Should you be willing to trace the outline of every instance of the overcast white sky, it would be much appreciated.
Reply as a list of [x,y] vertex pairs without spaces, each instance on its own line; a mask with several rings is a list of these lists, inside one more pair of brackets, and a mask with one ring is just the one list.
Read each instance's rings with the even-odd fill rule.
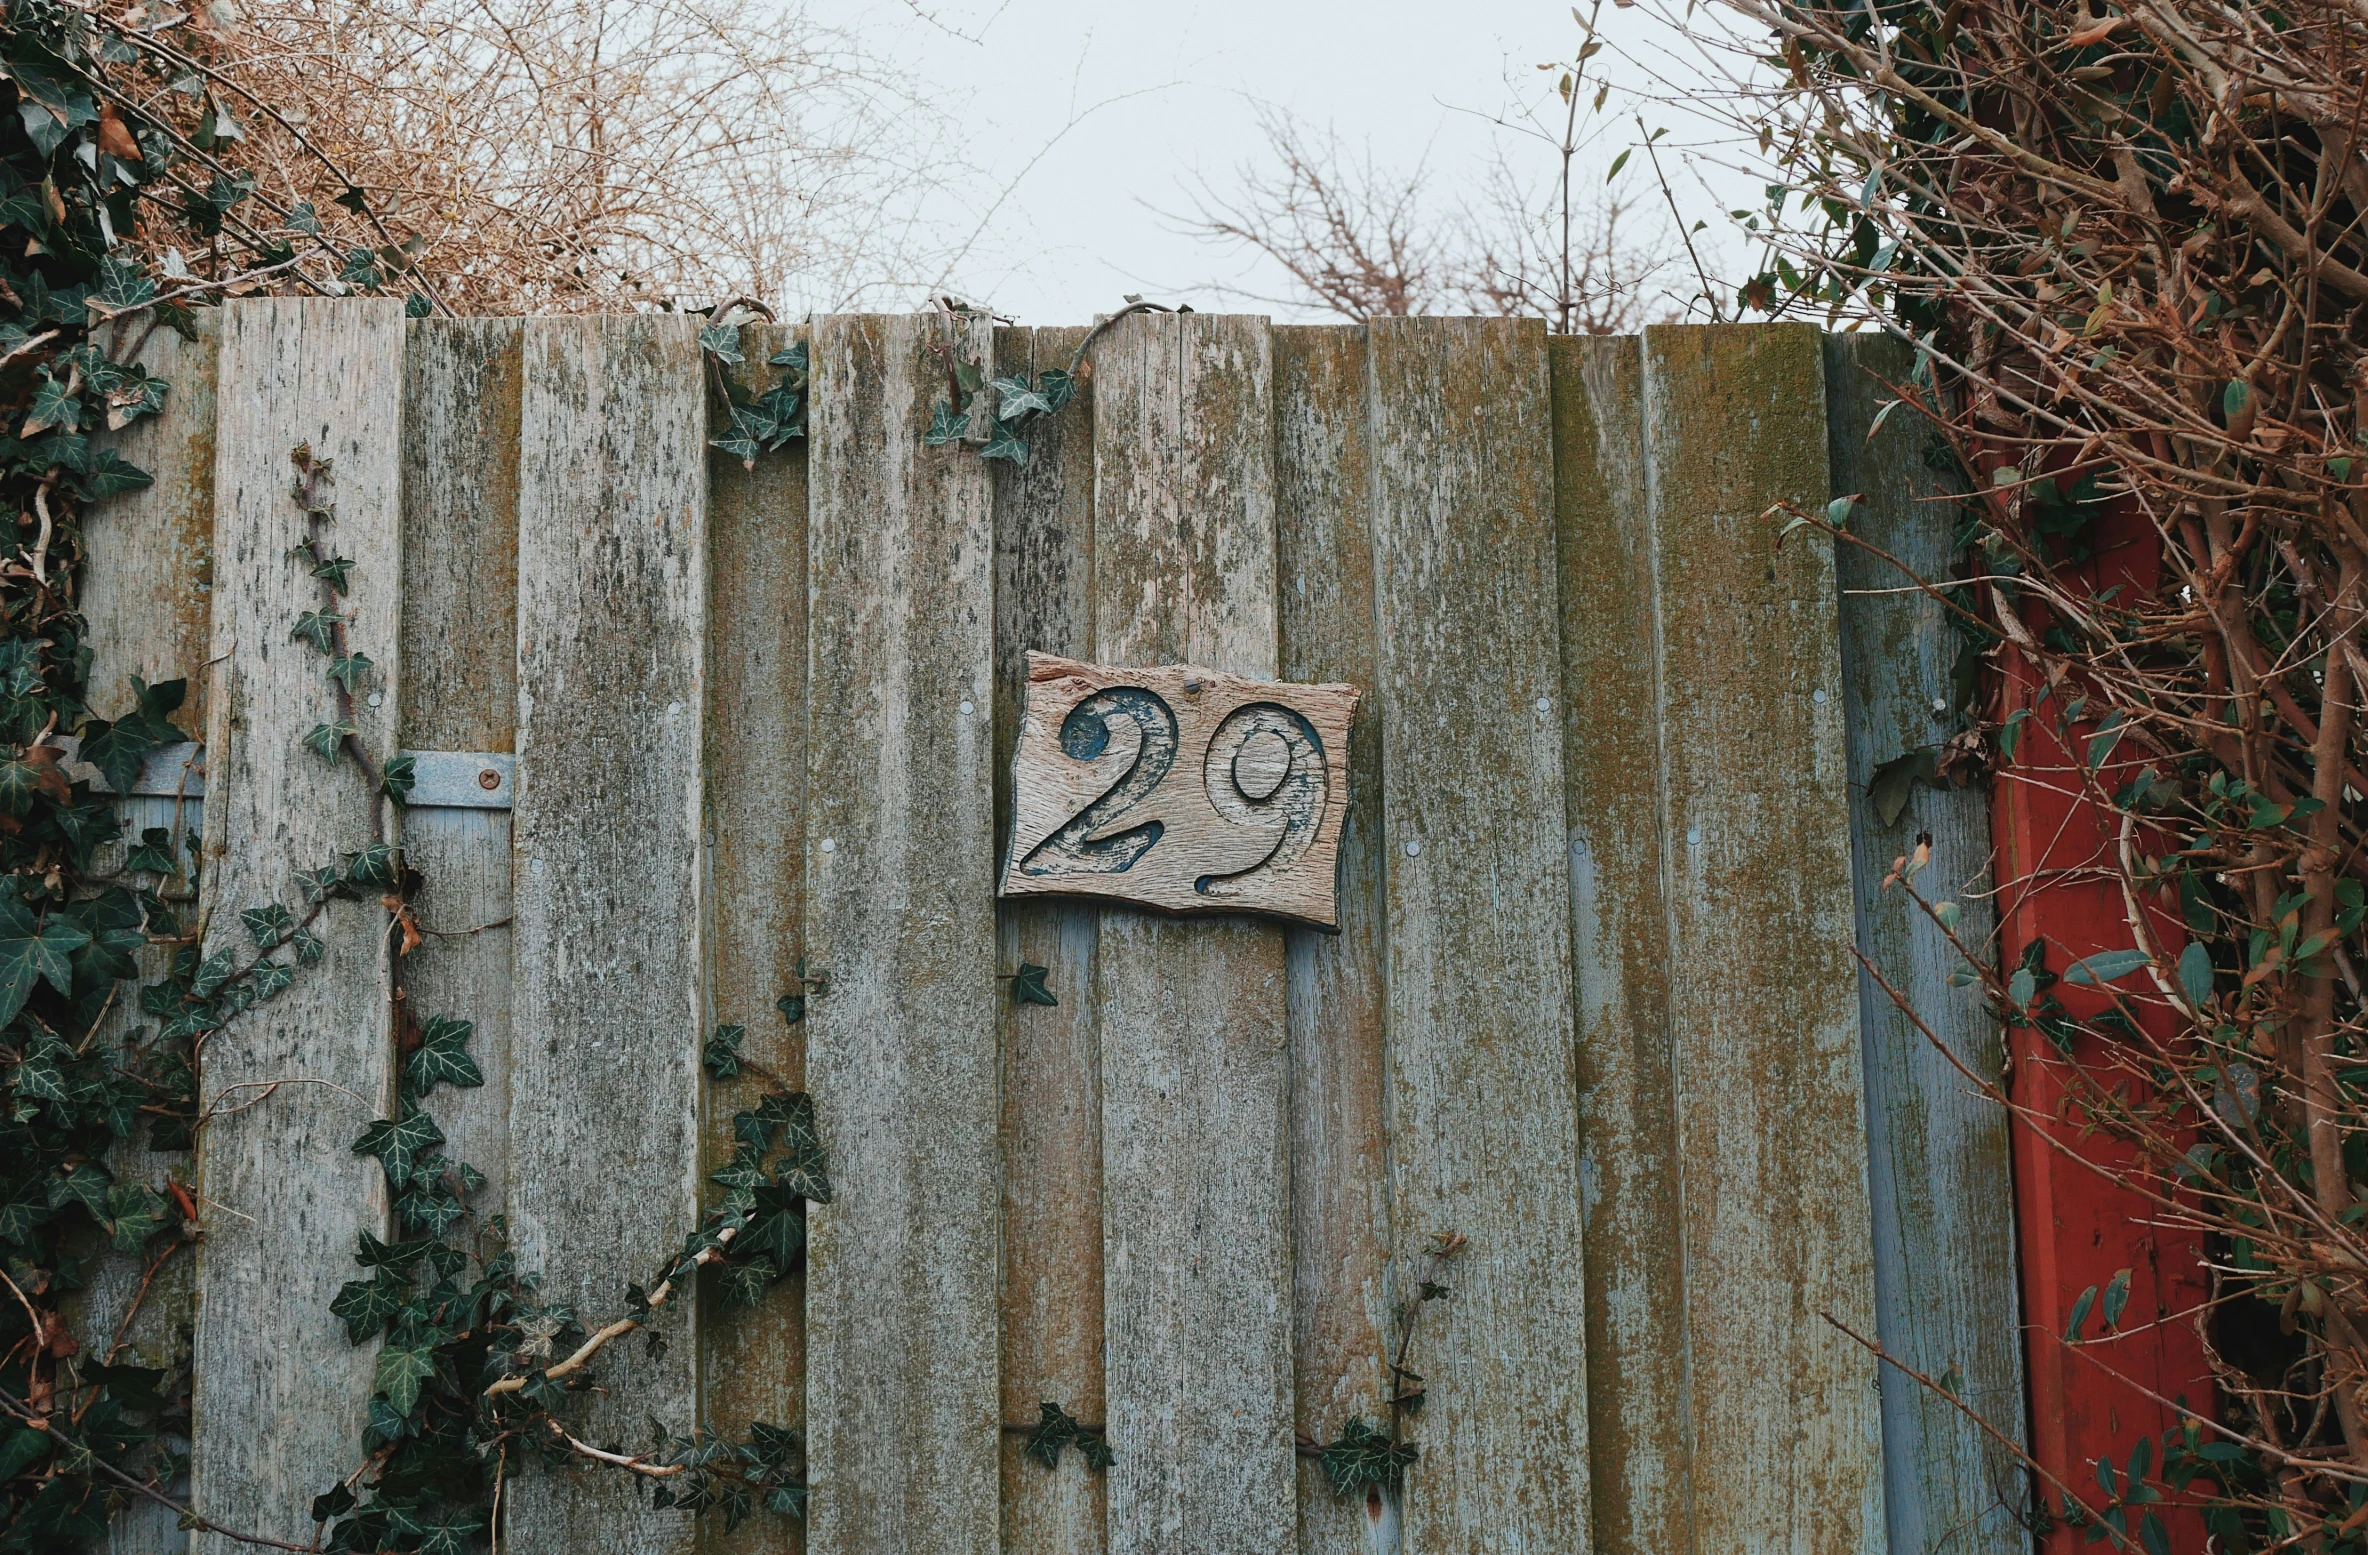
[[[966,181],[973,208],[946,201],[946,226],[977,240],[952,281],[956,289],[1026,323],[1080,323],[1132,292],[1209,307],[1227,302],[1211,282],[1274,295],[1288,289],[1281,276],[1180,233],[1164,214],[1188,211],[1202,183],[1222,195],[1235,183],[1237,165],[1262,154],[1258,103],[1277,104],[1390,169],[1425,164],[1444,204],[1481,177],[1498,142],[1519,145],[1488,120],[1552,89],[1537,63],[1570,57],[1584,39],[1566,0],[1360,0],[1168,0],[1160,5],[1089,0],[807,0],[814,18],[852,31],[956,123],[981,174]],[[1660,144],[1686,220],[1709,219],[1704,261],[1731,284],[1744,255],[1724,210],[1758,200],[1759,178],[1717,169],[1699,147],[1737,161],[1731,137],[1667,101],[1628,104],[1671,135]],[[1632,119],[1617,111],[1628,91],[1656,92],[1649,78],[1692,70],[1685,29],[1710,25],[1701,12],[1689,23],[1641,6],[1600,12],[1609,48],[1591,63],[1616,89],[1578,181],[1597,191],[1614,156],[1639,139]],[[1659,199],[1639,154],[1621,176],[1630,197]],[[1553,164],[1542,146],[1525,153],[1542,183]],[[1275,317],[1315,317],[1280,305]]]

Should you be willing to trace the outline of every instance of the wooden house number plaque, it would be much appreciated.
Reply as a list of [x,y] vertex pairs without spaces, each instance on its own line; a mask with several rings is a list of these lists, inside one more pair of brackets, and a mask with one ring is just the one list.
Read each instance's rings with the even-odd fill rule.
[[1255,912],[1335,928],[1337,849],[1347,794],[1347,732],[1360,692],[1350,685],[1277,683],[1187,666],[1117,669],[1031,652],[1014,767],[1015,816],[999,894],[1105,897],[1172,912]]

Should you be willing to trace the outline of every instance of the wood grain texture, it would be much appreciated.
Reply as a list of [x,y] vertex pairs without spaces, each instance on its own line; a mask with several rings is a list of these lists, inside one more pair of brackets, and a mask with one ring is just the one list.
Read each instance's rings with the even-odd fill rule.
[[1035,895],[1093,896],[1177,912],[1258,912],[1328,928],[1335,922],[1337,844],[1348,792],[1347,731],[1360,691],[1347,684],[1287,684],[1188,665],[1113,667],[1031,652],[1021,724],[1012,763],[1013,816],[999,892],[1005,899]]
[[[273,299],[226,304],[220,354],[212,642],[220,661],[210,708],[205,951],[249,947],[237,913],[279,899],[303,911],[293,876],[367,844],[377,797],[350,759],[329,767],[298,744],[305,731],[336,715],[325,659],[289,636],[297,615],[320,606],[319,583],[292,547],[305,530],[291,491],[290,449],[304,441],[336,467],[335,547],[354,559],[347,641],[375,661],[381,706],[356,702],[357,737],[379,758],[394,747],[394,696],[399,693],[401,371],[404,329],[400,303]],[[392,1103],[393,1049],[381,913],[368,904],[334,907],[315,924],[327,952],[284,993],[210,1038],[203,1051],[201,1103],[210,1108],[256,1081],[324,1079],[364,1100],[318,1085],[293,1086],[207,1125],[196,1164],[207,1237],[200,1248],[194,1345],[193,1494],[223,1524],[283,1539],[310,1538],[309,1501],[355,1466],[373,1376],[375,1346],[351,1346],[328,1306],[350,1273],[358,1232],[387,1233],[388,1201],[376,1161],[352,1153],[353,1139]],[[194,1548],[229,1550],[230,1541],[199,1535]]]
[[[650,317],[536,318],[525,324],[520,456],[510,1206],[522,1267],[542,1270],[545,1292],[598,1322],[623,1311],[627,1281],[649,1281],[699,1215],[698,1062],[706,1005],[701,947],[707,548],[706,416],[693,319]],[[505,1545],[518,1551],[688,1551],[697,1535],[681,1512],[650,1509],[639,1488],[611,1473],[551,1471],[516,1482]],[[653,1416],[681,1430],[696,1416],[697,1313],[689,1303],[666,1319],[671,1345],[662,1360],[621,1344],[601,1358],[612,1393],[588,1411],[589,1440],[645,1440]]]
[[[991,746],[993,641],[991,476],[973,446],[922,444],[945,375],[930,349],[943,328],[934,317],[819,316],[812,325],[815,390],[811,422],[809,736],[806,844],[806,944],[830,986],[809,1002],[806,1067],[837,1196],[812,1212],[808,1297],[813,1549],[832,1555],[986,1555],[998,1547],[997,1055]],[[982,360],[992,345],[982,324],[960,346]]]
[[[404,566],[403,656],[406,672],[398,724],[402,749],[504,753],[514,749],[516,718],[518,495],[523,374],[523,323],[517,320],[424,319],[411,322],[404,369],[403,526]],[[472,1022],[471,1048],[486,1082],[481,1088],[440,1090],[431,1107],[452,1158],[475,1166],[487,1179],[477,1202],[487,1208],[506,1204],[511,1096],[512,830],[508,811],[412,807],[401,815],[405,861],[423,877],[413,903],[429,938],[397,969],[408,1014],[417,1021],[439,1014]]]
[[[1098,980],[1103,1094],[1105,1324],[1110,1443],[1109,1547],[1129,1555],[1270,1555],[1294,1543],[1287,1041],[1282,929],[1238,918],[1189,923],[1113,907],[1102,916]],[[1265,319],[1196,314],[1137,316],[1119,323],[1098,347],[1094,434],[1093,659],[1114,664],[1196,663],[1239,674],[1269,676],[1278,668],[1271,341]]]
[[[706,736],[710,1023],[745,1027],[743,1055],[760,1069],[706,1087],[704,1138],[709,1170],[719,1169],[733,1152],[732,1116],[775,1088],[804,1087],[804,1028],[786,1023],[775,1002],[795,989],[802,930],[803,819],[806,774],[807,452],[801,440],[759,457],[753,470],[731,455],[710,451],[710,663]],[[804,1278],[784,1282],[755,1307],[735,1308],[711,1298],[701,1311],[705,1419],[739,1441],[752,1421],[802,1426],[805,1420]],[[762,1512],[728,1533],[719,1518],[702,1518],[703,1547],[714,1555],[795,1555],[803,1543],[801,1523]],[[763,393],[780,374],[766,360],[804,332],[751,325],[741,331],[746,364],[734,370],[749,393]]]
[[1420,1551],[1585,1550],[1589,1544],[1586,1371],[1568,890],[1565,859],[1551,423],[1545,329],[1534,321],[1390,320],[1369,325],[1374,465],[1373,541],[1386,792],[1387,1003],[1396,1295],[1406,1293],[1428,1239],[1459,1232],[1470,1244],[1443,1276],[1453,1296],[1428,1305],[1409,1363],[1428,1389],[1404,1517],[1406,1546]]
[[[1002,1417],[1007,1426],[1036,1420],[1042,1403],[1053,1400],[1087,1425],[1104,1423],[1101,1108],[1096,988],[1100,911],[1088,903],[1003,902],[998,913],[999,973],[1030,963],[1045,967],[1058,1005],[1045,1007],[1001,999],[1002,1213]],[[1081,657],[1091,652],[1093,376],[1086,369],[1073,404],[1030,430],[1027,464],[998,463],[995,474],[995,771],[999,826],[1010,816],[1009,772],[1018,730],[1026,653],[1032,649]],[[1002,1548],[1006,1555],[1100,1555],[1105,1546],[1106,1474],[1089,1470],[1079,1452],[1064,1452],[1055,1471],[1024,1458],[1025,1435],[1006,1429],[1002,1454]],[[1067,367],[1084,331],[1002,329],[994,337],[998,374]]]
[[1683,1218],[1671,1067],[1669,926],[1664,881],[1669,831],[1659,752],[1659,698],[1639,339],[1555,338],[1551,343],[1563,685],[1564,755],[1577,1030],[1593,1526],[1600,1555],[1651,1555],[1692,1549],[1693,1474],[1687,1414]]
[[1830,545],[1796,542],[1779,553],[1761,511],[1777,498],[1819,502],[1829,490],[1820,338],[1813,328],[1650,328],[1644,336],[1644,402],[1662,691],[1660,752],[1666,771],[1672,1024],[1684,1214],[1691,1429],[1699,1483],[1694,1528],[1698,1549],[1873,1555],[1885,1543],[1876,1362],[1824,1320],[1825,1313],[1865,1333],[1875,1317],[1865,1145],[1834,563]]
[[[1935,1377],[1955,1368],[1968,1403],[2018,1440],[2024,1415],[2007,1120],[1862,971],[1860,1005],[1865,1061],[1878,1337],[1890,1353]],[[1858,943],[1972,1073],[1998,1075],[2004,1058],[2002,1032],[1976,989],[1951,988],[1947,977],[1962,961],[1943,935],[1900,891],[1880,889],[1892,862],[1928,832],[1935,866],[1918,880],[1927,896],[1957,900],[1966,943],[1987,944],[1994,933],[1988,799],[1982,788],[1916,789],[1895,824],[1885,826],[1867,791],[1876,766],[1944,738],[1956,728],[1952,671],[1961,640],[1937,600],[1897,590],[1910,580],[1863,549],[1836,549]],[[1920,455],[1931,429],[1903,407],[1869,440],[1880,407],[1914,367],[1911,350],[1881,334],[1829,336],[1824,347],[1833,490],[1866,495],[1853,528],[1929,581],[1950,575],[1956,512]],[[2013,1456],[1913,1379],[1889,1367],[1881,1372],[1886,1508],[1891,1551],[1940,1549],[2010,1555],[2028,1546],[2017,1516],[2023,1478]]]
[[[166,328],[153,332],[136,360],[170,384],[164,410],[103,441],[153,478],[152,486],[94,505],[87,517],[78,595],[91,651],[88,700],[95,715],[116,718],[134,705],[128,678],[189,680],[191,694],[175,721],[194,734],[204,734],[204,664],[209,651],[219,316],[200,312],[193,342]],[[103,1253],[87,1271],[74,1331],[113,1336],[129,1312],[122,1364],[169,1368],[188,1352],[193,1314],[195,1259],[184,1250],[160,1270],[134,1312],[145,1267],[142,1259]],[[169,1510],[142,1498],[119,1511],[107,1533],[109,1555],[157,1555],[188,1550],[188,1537]],[[202,827],[201,803],[127,797],[118,807],[128,845],[147,827],[163,827],[177,839]],[[110,1149],[107,1165],[118,1177],[155,1184],[189,1163],[185,1153],[148,1151],[144,1131]],[[131,999],[120,998],[100,1024],[99,1044],[116,1048],[134,1028],[152,1028]],[[141,982],[161,980],[169,958],[161,946],[139,952]],[[113,846],[96,861],[102,871],[118,866],[129,846]],[[187,898],[169,883],[160,883],[168,897]]]
[[[1288,1007],[1296,1431],[1312,1443],[1337,1440],[1347,1417],[1381,1420],[1390,1319],[1386,1297],[1389,1249],[1383,948],[1382,745],[1378,705],[1369,699],[1349,732],[1347,805],[1338,849],[1339,930],[1292,929],[1286,936]],[[1377,668],[1365,338],[1361,330],[1292,326],[1273,331],[1281,670],[1286,679],[1375,685]],[[1399,1508],[1378,1486],[1352,1503],[1334,1496],[1317,1459],[1305,1458],[1299,1468],[1299,1549],[1307,1555],[1395,1555]]]

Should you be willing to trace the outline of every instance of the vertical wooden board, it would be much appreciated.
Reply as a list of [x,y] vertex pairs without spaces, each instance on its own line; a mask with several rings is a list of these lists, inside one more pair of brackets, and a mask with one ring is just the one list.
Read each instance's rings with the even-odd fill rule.
[[1370,325],[1374,467],[1373,541],[1386,790],[1387,1006],[1396,1288],[1406,1289],[1431,1238],[1460,1233],[1469,1243],[1441,1277],[1453,1296],[1429,1304],[1409,1362],[1428,1392],[1416,1433],[1424,1455],[1408,1486],[1407,1547],[1427,1552],[1590,1547],[1584,1319],[1567,867],[1565,857],[1550,399],[1545,330],[1534,320],[1393,320]]
[[[1296,1432],[1311,1443],[1336,1441],[1348,1416],[1382,1420],[1390,1320],[1387,1282],[1389,1239],[1381,924],[1384,916],[1381,811],[1384,772],[1378,706],[1368,700],[1350,729],[1350,798],[1340,841],[1338,933],[1286,930],[1289,1052]],[[1376,685],[1366,341],[1361,328],[1293,327],[1274,330],[1277,507],[1281,672],[1286,680]],[[1378,1486],[1351,1502],[1333,1495],[1319,1460],[1309,1457],[1299,1467],[1299,1548],[1304,1552],[1394,1551],[1399,1508]]]
[[[1187,923],[1116,908],[1102,913],[1098,984],[1103,1094],[1105,1329],[1110,1444],[1109,1545],[1126,1555],[1274,1555],[1296,1541],[1292,1400],[1287,1041],[1283,930],[1246,918]],[[1147,665],[1185,661],[1243,674],[1272,675],[1278,666],[1271,342],[1265,319],[1194,314],[1132,317],[1115,327],[1098,348],[1094,435],[1093,656],[1098,662]]]
[[1824,1319],[1872,1330],[1873,1291],[1841,705],[1836,590],[1831,545],[1797,539],[1779,553],[1764,508],[1780,498],[1820,503],[1829,490],[1819,334],[1809,327],[1662,327],[1645,332],[1645,422],[1650,472],[1668,818],[1671,1008],[1686,1247],[1686,1302],[1694,1463],[1719,1481],[1696,1498],[1695,1535],[1701,1550],[1778,1549],[1836,1555],[1881,1551],[1884,1537],[1876,1362]]
[[[534,318],[525,324],[520,456],[510,1195],[520,1263],[594,1325],[623,1313],[627,1281],[649,1281],[699,1216],[698,1064],[705,1007],[700,932],[707,567],[706,416],[694,321],[680,317]],[[697,1536],[684,1513],[650,1508],[640,1486],[610,1471],[523,1476],[509,1501],[505,1546],[520,1552],[690,1550]],[[680,1431],[695,1421],[696,1307],[687,1301],[664,1320],[672,1342],[663,1359],[622,1343],[601,1357],[608,1391],[587,1411],[588,1441],[645,1440],[653,1416]]]
[[[79,598],[92,654],[87,699],[97,716],[116,718],[133,707],[129,676],[153,683],[183,677],[191,693],[175,720],[194,735],[204,735],[204,661],[208,658],[219,314],[198,313],[194,341],[166,328],[151,333],[135,359],[170,385],[162,413],[141,420],[106,442],[119,456],[153,476],[152,486],[96,504],[86,519]],[[121,1331],[123,1364],[171,1368],[186,1351],[193,1312],[195,1258],[184,1249],[156,1272],[144,1297],[139,1292],[147,1268],[141,1259],[109,1254],[88,1270],[76,1332],[103,1336],[110,1348]],[[110,1555],[152,1555],[188,1549],[188,1537],[168,1508],[141,1498],[116,1515],[107,1533]],[[201,801],[127,797],[118,803],[126,840],[159,826],[178,838],[202,826]],[[108,1164],[118,1177],[155,1184],[189,1162],[185,1153],[149,1151],[144,1130],[109,1151]],[[136,1028],[154,1029],[127,990],[101,1022],[98,1042],[114,1049]],[[139,953],[141,982],[161,979],[169,957],[161,946]]]
[[[404,372],[403,526],[404,568],[403,656],[406,672],[398,725],[403,749],[487,753],[513,751],[516,719],[518,492],[523,371],[523,321],[428,319],[411,322]],[[502,810],[410,808],[401,820],[405,862],[422,877],[413,901],[427,939],[398,967],[407,1013],[415,1022],[440,1015],[472,1022],[471,1050],[487,1083],[480,1088],[439,1090],[429,1109],[446,1137],[445,1152],[485,1174],[480,1206],[506,1203],[510,1122],[511,816]]]
[[[934,316],[815,319],[809,538],[810,618],[806,943],[829,987],[808,1005],[807,1070],[837,1195],[812,1212],[808,1305],[813,1547],[830,1555],[987,1555],[998,1543],[997,1136],[992,741],[993,642],[991,476],[974,445],[921,443],[946,375],[933,350],[944,329]],[[984,324],[967,326],[959,349],[982,360],[992,344]]]
[[[360,741],[379,758],[392,749],[399,666],[402,311],[398,302],[269,299],[226,304],[221,347],[212,644],[219,661],[210,709],[205,951],[249,952],[240,910],[278,900],[304,911],[295,876],[369,843],[379,800],[350,759],[328,766],[298,743],[307,730],[336,716],[324,658],[289,635],[297,616],[320,605],[320,584],[292,547],[305,525],[291,494],[290,449],[305,442],[336,467],[335,548],[352,559],[348,643],[374,660],[381,706],[358,698],[353,716]],[[292,1078],[332,1083],[293,1085],[206,1125],[196,1162],[204,1224],[194,1341],[193,1496],[227,1526],[292,1541],[311,1537],[310,1501],[358,1464],[376,1347],[351,1345],[328,1307],[350,1274],[359,1232],[386,1233],[389,1206],[378,1164],[350,1149],[370,1120],[392,1106],[393,1048],[381,912],[369,903],[335,905],[314,924],[326,953],[282,994],[209,1037],[201,1053],[203,1106],[251,1098],[256,1084]],[[195,1547],[230,1549],[230,1541],[201,1534]]]
[[[1099,1555],[1105,1546],[1106,1477],[1069,1451],[1052,1471],[1024,1456],[1025,1435],[1009,1428],[1034,1421],[1043,1402],[1057,1402],[1088,1426],[1104,1424],[1100,1092],[1095,990],[1100,912],[1087,904],[1016,901],[999,909],[999,974],[1029,963],[1045,967],[1056,1006],[1022,1005],[1000,996],[1002,1186],[1002,1548],[1009,1555]],[[995,771],[998,827],[1008,826],[1010,761],[1020,717],[1025,652],[1034,649],[1081,658],[1091,653],[1091,476],[1093,397],[1089,372],[1071,406],[1031,430],[1027,464],[997,463],[995,478]],[[1010,329],[995,335],[998,375],[1066,367],[1085,331]]]
[[1678,1170],[1670,1049],[1666,799],[1658,753],[1659,669],[1655,646],[1640,339],[1558,337],[1549,342],[1554,408],[1566,802],[1575,985],[1593,1525],[1600,1555],[1650,1555],[1692,1549],[1693,1473],[1688,1425],[1684,1310],[1683,1192]]
[[194,340],[162,327],[149,334],[136,361],[169,384],[163,410],[101,441],[154,478],[152,486],[95,504],[86,522],[78,601],[93,652],[88,697],[94,715],[115,719],[134,706],[127,678],[189,680],[189,698],[176,720],[198,738],[205,732],[204,700],[215,516],[217,376],[221,323],[215,310],[196,314]]
[[[710,1023],[742,1025],[749,1068],[732,1080],[707,1082],[704,1131],[707,1168],[720,1169],[735,1147],[731,1117],[775,1088],[804,1088],[804,1028],[786,1022],[776,1001],[795,991],[802,927],[802,830],[806,773],[807,451],[801,439],[759,457],[752,468],[721,450],[710,450],[710,670],[706,735]],[[748,1308],[710,1299],[702,1310],[703,1418],[735,1440],[745,1440],[750,1422],[803,1427],[805,1420],[804,1278],[800,1274]],[[792,1555],[803,1546],[801,1523],[761,1511],[730,1532],[717,1517],[700,1520],[708,1551]],[[767,361],[804,331],[744,325],[741,387],[762,394],[781,373]]]
[[[2018,1440],[2024,1413],[2017,1303],[2007,1113],[1984,1097],[1863,972],[1860,980],[1878,1334],[1887,1351],[1934,1377],[1955,1369],[1969,1404]],[[1930,834],[1934,865],[1917,883],[1928,895],[1958,901],[1966,943],[1987,946],[1994,932],[1988,799],[1982,788],[1915,788],[1895,823],[1885,825],[1868,790],[1877,766],[1942,739],[1956,727],[1952,672],[1962,641],[1939,602],[1919,593],[1896,593],[1912,580],[1865,550],[1844,546],[1836,551],[1858,942],[1967,1070],[1986,1076],[2002,1072],[2003,1036],[1977,988],[1952,988],[1946,980],[1962,959],[1901,891],[1880,889],[1892,862]],[[1902,407],[1869,439],[1879,408],[1914,365],[1911,351],[1885,335],[1829,336],[1825,356],[1833,490],[1866,495],[1853,528],[1929,581],[1950,575],[1956,511],[1920,458],[1929,426]],[[1915,1380],[1888,1366],[1881,1373],[1886,1513],[1893,1552],[1939,1548],[2010,1555],[2028,1544],[2016,1515],[2023,1473],[2012,1455]]]

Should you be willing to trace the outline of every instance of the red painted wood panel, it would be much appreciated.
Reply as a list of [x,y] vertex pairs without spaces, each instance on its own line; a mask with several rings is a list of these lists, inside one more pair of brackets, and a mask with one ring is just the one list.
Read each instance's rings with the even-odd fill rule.
[[[2145,1457],[2159,1470],[2162,1435],[2181,1423],[2177,1410],[2146,1397],[2147,1390],[2210,1412],[2213,1389],[2195,1315],[2207,1293],[2195,1234],[2164,1225],[2152,1201],[2104,1174],[2133,1160],[2127,1147],[2082,1132],[2079,1111],[2066,1105],[2085,1073],[2135,1095],[2136,1045],[2115,1037],[2077,1036],[2068,1055],[2036,1024],[2011,1030],[2014,1164],[2034,1456],[2092,1507],[2105,1506],[2097,1460],[2109,1456],[2124,1473],[2141,1439],[2154,1439]],[[2005,966],[2016,967],[2035,936],[2047,941],[2046,966],[2060,977],[2080,957],[2134,944],[2120,885],[2110,874],[2117,820],[2082,794],[2081,764],[2091,731],[2085,718],[2075,724],[2069,750],[2054,729],[2062,708],[2041,703],[2023,725],[2016,757],[1997,774],[1993,808]],[[2100,556],[2082,569],[2088,589],[2126,599],[2155,590],[2160,566],[2159,538],[2135,516],[2111,511],[2098,521]],[[2032,709],[2044,680],[2017,651],[2007,650],[2005,709]],[[2157,997],[2126,1001],[2148,1038],[2174,1042],[2183,1021]],[[2193,1512],[2158,1506],[2175,1551],[2204,1548],[2203,1523]],[[2093,1017],[2111,1004],[2104,991],[2058,983],[2047,989],[2074,1018]],[[2114,1334],[2104,1328],[2101,1294],[2122,1269],[2130,1270],[2129,1301]],[[2178,918],[2149,902],[2146,909],[2161,950],[2174,959],[2185,944]],[[2090,1286],[2101,1292],[2082,1324],[2086,1342],[2077,1351],[2063,1339],[2075,1305]],[[2041,1544],[2047,1555],[2090,1549],[2083,1532],[2059,1524]],[[2136,766],[2110,759],[2100,777],[2107,793],[2128,780]],[[2117,986],[2144,996],[2153,992],[2142,972]],[[2037,634],[2047,622],[2035,607],[2026,618]]]

